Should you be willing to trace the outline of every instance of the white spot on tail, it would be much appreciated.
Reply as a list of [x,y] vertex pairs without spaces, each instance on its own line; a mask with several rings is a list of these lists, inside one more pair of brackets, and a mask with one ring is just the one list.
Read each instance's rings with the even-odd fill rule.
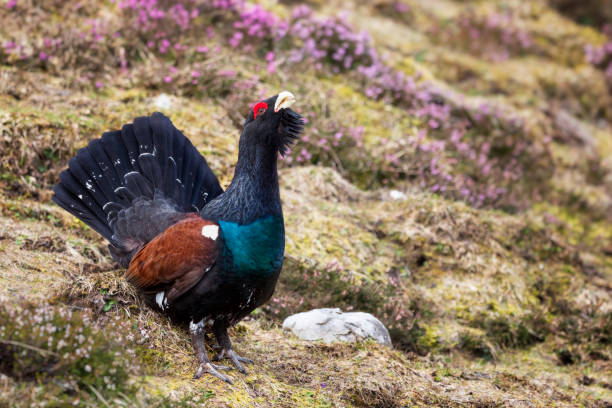
[[167,301],[165,297],[165,292],[161,291],[163,292],[158,292],[156,295],[156,302],[160,309],[165,310],[165,309],[167,305]]
[[216,225],[207,225],[203,227],[202,228],[202,232],[201,232],[203,236],[212,240],[216,240],[218,236],[218,226]]

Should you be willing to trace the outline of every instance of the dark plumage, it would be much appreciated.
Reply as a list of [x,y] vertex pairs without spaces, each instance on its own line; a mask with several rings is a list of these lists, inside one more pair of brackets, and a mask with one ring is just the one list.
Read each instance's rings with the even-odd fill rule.
[[127,269],[126,279],[142,292],[148,305],[167,315],[176,323],[189,323],[195,353],[201,364],[195,378],[207,372],[229,382],[228,378],[216,370],[228,368],[211,364],[204,345],[204,326],[211,323],[221,350],[217,358],[229,358],[241,372],[245,372],[241,363],[252,361],[238,356],[233,350],[226,330],[269,299],[274,290],[282,264],[284,251],[284,225],[278,184],[277,159],[299,135],[303,128],[302,118],[289,108],[295,99],[288,91],[256,104],[245,121],[240,139],[239,156],[233,180],[225,193],[204,159],[187,138],[161,113],[138,118],[118,131],[108,132],[79,151],[60,175],[60,182],[55,186],[53,200],[106,238],[112,257]]

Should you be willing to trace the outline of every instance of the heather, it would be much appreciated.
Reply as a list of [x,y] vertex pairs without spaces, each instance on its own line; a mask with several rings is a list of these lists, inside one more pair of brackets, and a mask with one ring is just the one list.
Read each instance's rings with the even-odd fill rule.
[[41,390],[40,396],[54,403],[67,400],[69,394],[82,394],[87,398],[91,392],[102,393],[108,397],[115,396],[130,389],[127,381],[131,373],[136,371],[136,366],[133,361],[136,332],[125,321],[111,320],[100,328],[95,325],[90,314],[72,310],[65,306],[54,307],[48,306],[13,307],[3,304],[0,314],[0,353],[1,359],[0,372],[23,381],[37,381],[54,384],[46,391]]
[[[79,21],[79,28],[51,22],[52,12],[43,10],[34,17],[45,27],[35,38],[5,40],[4,58],[8,61],[58,72],[71,65],[80,67],[78,77],[69,80],[100,90],[104,88],[111,69],[118,72],[123,86],[139,83],[147,87],[200,97],[204,95],[231,98],[230,104],[247,103],[231,89],[252,90],[260,75],[276,79],[279,75],[278,68],[294,73],[300,65],[307,64],[321,75],[342,73],[354,79],[356,87],[366,98],[395,106],[409,113],[415,125],[412,129],[402,128],[401,141],[385,141],[390,147],[402,142],[419,160],[415,163],[407,163],[389,150],[380,155],[363,155],[360,148],[363,130],[342,121],[319,121],[320,115],[313,114],[313,137],[307,137],[308,147],[296,150],[287,163],[314,163],[333,164],[362,186],[390,185],[396,180],[409,179],[434,192],[466,201],[475,206],[525,206],[532,195],[546,189],[542,182],[524,182],[520,190],[515,187],[517,180],[525,180],[524,174],[535,170],[550,171],[544,162],[550,158],[546,138],[535,152],[525,148],[521,137],[530,130],[519,116],[486,102],[468,107],[453,103],[445,90],[422,78],[418,71],[407,73],[386,62],[384,55],[377,51],[369,34],[352,27],[345,17],[323,17],[314,15],[313,10],[305,5],[296,6],[288,19],[283,19],[260,6],[237,1],[201,2],[180,2],[118,1],[115,5],[113,18],[92,18]],[[472,38],[478,29],[465,27],[472,23],[490,31],[506,26],[511,16],[494,14],[486,18],[486,23],[471,15],[457,17],[463,31],[449,34],[447,38],[463,39],[484,52],[485,48]],[[218,42],[240,50],[243,56],[259,57],[266,62],[243,73],[228,67],[214,55],[220,48]],[[526,35],[506,27],[504,32],[482,37],[504,49],[514,47],[516,41],[526,48]],[[4,11],[7,17],[20,18],[20,6],[16,4]],[[487,138],[484,134],[494,134],[504,132],[504,137]],[[460,171],[453,171],[456,163],[462,163]],[[138,66],[140,61],[146,64],[146,70]],[[68,5],[62,12],[70,13]]]
[[[250,2],[238,0],[118,0],[112,1],[0,0],[0,387],[0,406],[78,405],[83,406],[388,406],[608,406],[611,400],[610,327],[612,263],[611,23],[600,1],[543,0],[531,1],[448,1]],[[254,103],[285,88],[297,96],[295,107],[308,121],[304,135],[278,163],[287,235],[285,265],[274,297],[231,332],[238,352],[258,362],[244,378],[230,372],[235,384],[231,387],[209,378],[191,381],[195,365],[186,328],[173,326],[145,306],[110,259],[104,242],[93,232],[52,204],[50,189],[67,162],[89,140],[138,116],[162,110],[193,142],[226,188],[233,174],[239,129]],[[302,341],[281,330],[283,317],[320,306],[371,312],[389,328],[395,347],[392,351],[369,342],[327,345]]]

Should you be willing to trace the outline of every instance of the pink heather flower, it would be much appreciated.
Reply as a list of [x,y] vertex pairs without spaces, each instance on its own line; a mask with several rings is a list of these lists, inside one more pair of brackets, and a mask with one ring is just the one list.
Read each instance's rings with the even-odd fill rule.
[[17,0],[9,0],[6,4],[6,8],[10,10],[11,9],[15,7],[17,3]]
[[394,3],[394,5],[395,11],[399,13],[404,13],[408,12],[410,8],[408,5],[401,1],[398,1]]
[[274,61],[272,61],[268,63],[267,68],[268,73],[273,74],[276,72],[276,67]]
[[312,11],[310,7],[306,5],[299,5],[294,8],[293,11],[292,15],[292,19],[299,19],[303,18],[308,17],[312,14]]
[[204,53],[205,53],[209,52],[209,48],[206,46],[198,46],[197,48],[197,52]]
[[200,76],[200,73],[197,71],[193,71],[192,74],[193,77],[196,78]]
[[242,41],[243,35],[241,32],[235,32],[231,38],[230,37],[229,44],[233,47],[237,47],[240,43]]
[[169,69],[171,73],[176,73],[177,71],[177,70],[174,66],[170,66]]
[[235,77],[236,74],[235,71],[231,70],[221,70],[223,71],[219,71],[218,74],[220,76],[222,76],[230,78]]
[[40,60],[43,61],[47,60],[49,57],[47,53],[43,51],[41,51],[39,55]]
[[103,84],[101,81],[95,81],[97,82],[95,84],[96,88],[100,89],[98,88],[102,88]]
[[166,76],[164,79],[164,80],[166,83],[170,83],[172,80],[173,79],[169,76]]

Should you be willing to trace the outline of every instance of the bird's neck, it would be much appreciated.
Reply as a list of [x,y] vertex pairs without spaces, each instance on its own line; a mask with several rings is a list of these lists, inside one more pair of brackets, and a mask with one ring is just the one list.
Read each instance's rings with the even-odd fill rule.
[[223,252],[223,270],[243,276],[271,277],[281,269],[284,253],[284,222],[282,214],[278,180],[276,151],[272,152],[268,149],[253,147],[245,151],[241,149],[233,180],[227,190],[220,198],[222,213],[218,219],[224,241]]
[[[233,180],[227,190],[219,198],[217,203],[211,202],[216,208],[209,208],[215,212],[214,219],[244,224],[249,224],[259,219],[270,216],[282,217],[277,168],[277,152],[269,147],[257,146],[241,146]],[[206,217],[206,211],[202,214]]]

